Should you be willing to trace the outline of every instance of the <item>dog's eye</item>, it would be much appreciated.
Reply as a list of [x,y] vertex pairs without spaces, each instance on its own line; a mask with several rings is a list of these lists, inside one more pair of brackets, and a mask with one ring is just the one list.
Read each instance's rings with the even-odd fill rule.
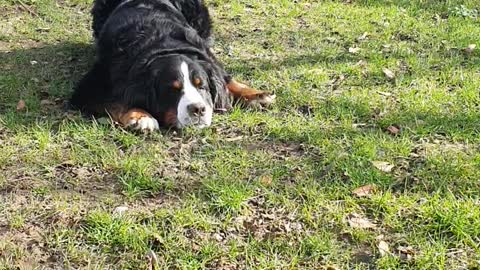
[[176,90],[181,90],[182,88],[182,83],[179,81],[177,80],[173,82],[172,85],[173,89]]
[[197,78],[196,77],[193,81],[194,86],[198,88],[202,85],[202,83],[201,79]]

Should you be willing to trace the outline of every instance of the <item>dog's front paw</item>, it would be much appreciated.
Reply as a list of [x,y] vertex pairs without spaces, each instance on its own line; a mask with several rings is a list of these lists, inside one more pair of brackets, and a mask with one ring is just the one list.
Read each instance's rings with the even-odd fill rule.
[[123,118],[124,118],[123,123],[126,128],[134,130],[143,132],[145,133],[154,131],[159,129],[159,123],[154,117],[147,113],[141,110],[136,109],[132,109],[125,114]]
[[138,130],[144,132],[151,132],[159,129],[159,125],[157,120],[155,118],[147,116],[143,116],[145,117],[138,118],[134,118],[130,119],[126,127],[134,130]]

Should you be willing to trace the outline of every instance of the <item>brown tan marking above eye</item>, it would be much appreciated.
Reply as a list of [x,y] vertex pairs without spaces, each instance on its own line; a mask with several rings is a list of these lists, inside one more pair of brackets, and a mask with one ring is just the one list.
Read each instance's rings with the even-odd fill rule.
[[202,79],[197,78],[196,77],[193,81],[194,86],[197,87],[201,86],[202,81],[200,80]]
[[182,83],[180,81],[176,80],[172,83],[172,85],[174,90],[181,90],[182,88]]

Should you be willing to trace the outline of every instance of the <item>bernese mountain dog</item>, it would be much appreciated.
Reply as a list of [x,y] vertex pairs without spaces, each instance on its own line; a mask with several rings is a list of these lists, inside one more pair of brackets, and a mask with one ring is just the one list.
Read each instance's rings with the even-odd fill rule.
[[96,0],[92,9],[93,21],[93,32],[96,43],[96,59],[93,66],[77,85],[70,101],[71,105],[89,115],[107,114],[116,122],[127,128],[144,131],[152,131],[162,127],[182,128],[187,127],[202,128],[210,126],[212,122],[212,114],[217,111],[226,111],[232,108],[232,102],[238,99],[247,104],[265,106],[273,102],[275,95],[253,89],[233,79],[225,70],[211,50],[212,21],[207,8],[202,0]]

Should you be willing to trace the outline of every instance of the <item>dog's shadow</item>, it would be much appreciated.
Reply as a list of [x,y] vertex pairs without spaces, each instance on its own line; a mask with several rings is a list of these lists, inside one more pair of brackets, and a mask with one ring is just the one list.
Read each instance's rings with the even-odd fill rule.
[[28,125],[36,121],[39,117],[47,119],[62,112],[66,109],[65,104],[72,92],[73,87],[94,61],[94,44],[65,42],[65,43],[50,44],[33,47],[0,51],[0,113],[6,125]]

